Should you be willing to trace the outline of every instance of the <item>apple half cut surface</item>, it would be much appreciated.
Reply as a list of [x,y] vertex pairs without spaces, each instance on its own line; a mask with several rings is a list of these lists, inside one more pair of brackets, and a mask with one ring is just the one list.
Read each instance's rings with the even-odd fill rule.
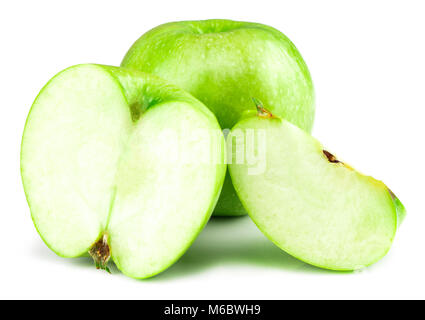
[[57,254],[64,257],[77,257],[90,253],[99,268],[106,269],[110,257],[124,274],[136,278],[146,278],[159,273],[175,262],[186,250],[209,219],[220,192],[226,169],[224,162],[225,143],[216,118],[203,104],[184,91],[168,84],[157,78],[140,72],[113,67],[87,64],[71,67],[59,73],[43,88],[32,106],[24,131],[21,152],[21,172],[25,191],[35,226],[46,244]]
[[382,182],[361,174],[339,160],[329,152],[312,136],[286,121],[275,117],[258,104],[258,114],[248,115],[236,124],[227,138],[228,152],[232,152],[232,163],[228,165],[231,177],[237,193],[251,218],[263,233],[280,248],[297,258],[315,266],[335,270],[355,270],[369,265],[377,261],[387,253],[394,238],[397,228],[405,214],[404,206]]

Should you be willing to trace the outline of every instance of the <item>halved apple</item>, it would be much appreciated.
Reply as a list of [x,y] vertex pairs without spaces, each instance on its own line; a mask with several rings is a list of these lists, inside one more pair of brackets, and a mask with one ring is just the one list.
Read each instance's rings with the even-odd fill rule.
[[236,124],[228,137],[228,151],[232,150],[232,162],[229,166],[230,174],[237,193],[249,214],[262,232],[280,248],[303,261],[319,267],[336,270],[355,270],[371,264],[383,257],[390,248],[398,225],[406,214],[403,205],[383,183],[360,173],[339,160],[329,152],[312,136],[286,121],[275,117],[257,102],[258,114],[249,115]]
[[78,65],[60,72],[44,87],[36,99],[28,117],[22,141],[21,158],[21,170],[24,187],[34,223],[45,243],[61,257],[77,257],[90,252],[99,268],[105,268],[110,256],[122,272],[134,278],[145,278],[155,275],[168,267],[182,255],[209,219],[220,192],[225,175],[224,142],[217,120],[205,106],[189,94],[154,77],[140,72],[100,65]]

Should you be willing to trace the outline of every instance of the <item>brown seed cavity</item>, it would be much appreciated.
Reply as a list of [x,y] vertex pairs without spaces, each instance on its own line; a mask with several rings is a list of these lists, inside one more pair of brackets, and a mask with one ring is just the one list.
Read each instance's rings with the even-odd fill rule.
[[325,150],[323,150],[323,154],[327,157],[328,161],[332,163],[341,163],[334,155],[329,152]]
[[111,256],[111,251],[108,242],[108,238],[107,234],[104,234],[94,243],[89,251],[90,256],[92,257],[95,263],[97,269],[100,269],[105,270],[110,273],[110,271],[107,265],[109,260]]

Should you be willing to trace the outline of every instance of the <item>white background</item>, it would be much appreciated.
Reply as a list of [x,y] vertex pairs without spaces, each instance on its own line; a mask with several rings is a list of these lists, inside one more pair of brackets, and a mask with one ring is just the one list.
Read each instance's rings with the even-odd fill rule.
[[[2,145],[0,163],[0,298],[88,298],[191,299],[328,298],[425,298],[425,154],[424,150],[425,112],[424,94],[425,90],[425,6],[423,1],[247,1],[183,1],[123,1],[39,1],[2,1],[0,5],[0,84],[1,100],[0,135]],[[155,26],[169,21],[207,18],[224,18],[259,22],[271,25],[285,33],[298,47],[310,69],[316,89],[316,118],[313,133],[327,148],[358,169],[386,182],[406,205],[408,215],[397,236],[390,253],[378,263],[360,272],[352,273],[336,273],[311,267],[288,256],[273,245],[257,230],[248,217],[236,219],[213,219],[183,258],[171,268],[155,278],[140,281],[127,278],[115,270],[113,275],[96,270],[88,259],[64,259],[57,256],[44,245],[33,226],[21,183],[19,169],[20,141],[27,113],[37,93],[54,74],[70,65],[89,62],[118,65],[129,47],[140,35]]]

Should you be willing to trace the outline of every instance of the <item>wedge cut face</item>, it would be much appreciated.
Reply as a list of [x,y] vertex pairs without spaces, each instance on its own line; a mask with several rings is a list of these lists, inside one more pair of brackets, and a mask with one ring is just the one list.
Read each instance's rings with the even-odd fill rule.
[[[57,254],[64,257],[76,257],[90,253],[99,267],[105,268],[110,256],[122,272],[134,278],[150,277],[164,270],[181,256],[207,222],[218,198],[225,174],[224,155],[224,142],[219,126],[214,116],[204,105],[187,93],[165,83],[159,79],[140,72],[98,65],[78,65],[62,71],[45,86],[35,101],[28,117],[22,141],[21,156],[21,170],[24,187],[34,223],[45,243]],[[199,161],[201,155],[207,160]]]
[[[370,265],[384,256],[390,248],[398,225],[404,215],[404,209],[399,201],[382,182],[361,174],[339,160],[329,152],[316,140],[307,133],[284,120],[279,119],[270,114],[259,113],[260,115],[248,116],[236,125],[228,137],[228,150],[232,151],[232,162],[229,166],[230,174],[237,193],[249,214],[262,232],[280,248],[303,261],[319,267],[336,270],[354,270]],[[258,163],[249,160],[249,152],[256,156]]]

